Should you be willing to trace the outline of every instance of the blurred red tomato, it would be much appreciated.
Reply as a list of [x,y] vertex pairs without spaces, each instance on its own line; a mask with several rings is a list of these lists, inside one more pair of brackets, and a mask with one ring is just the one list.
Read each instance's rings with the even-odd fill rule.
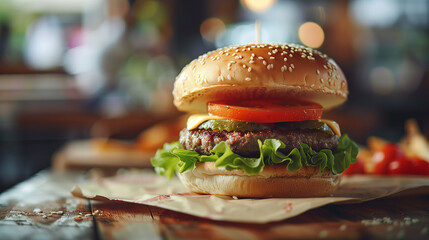
[[398,145],[391,143],[387,143],[381,150],[373,154],[372,160],[374,163],[374,173],[377,174],[387,174],[388,172],[389,163],[393,160],[399,158],[403,157],[404,154]]
[[343,173],[343,175],[361,174],[363,174],[365,173],[363,160],[359,158],[357,158],[355,164],[351,164]]
[[429,176],[429,163],[426,161],[422,159],[416,158],[412,158],[411,161],[413,165],[414,169],[414,174],[419,175]]
[[411,175],[415,174],[415,168],[412,161],[404,157],[400,157],[402,158],[397,158],[391,161],[388,166],[388,174],[393,175]]

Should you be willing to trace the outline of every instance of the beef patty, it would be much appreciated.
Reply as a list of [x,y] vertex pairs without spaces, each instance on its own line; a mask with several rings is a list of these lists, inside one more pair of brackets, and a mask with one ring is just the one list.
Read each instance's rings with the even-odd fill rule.
[[286,147],[280,151],[287,154],[294,148],[299,148],[301,143],[307,143],[313,150],[318,151],[324,149],[334,149],[338,145],[339,137],[319,130],[303,129],[290,130],[286,131],[277,129],[269,129],[257,131],[248,131],[244,132],[234,131],[217,131],[201,129],[193,130],[188,130],[185,128],[180,133],[180,142],[185,149],[195,151],[201,154],[208,154],[214,147],[217,144],[224,141],[230,146],[232,151],[242,156],[253,157],[259,157],[259,152],[258,139],[263,142],[266,139],[278,139],[285,143]]

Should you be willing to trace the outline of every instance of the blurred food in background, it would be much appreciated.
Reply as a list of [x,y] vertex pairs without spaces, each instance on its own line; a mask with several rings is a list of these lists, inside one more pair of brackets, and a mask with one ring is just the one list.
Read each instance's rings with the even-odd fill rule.
[[318,0],[310,1],[288,0],[206,0],[202,1],[138,0],[2,0],[0,4],[0,191],[50,166],[53,154],[69,141],[96,138],[124,141],[134,144],[140,142],[139,133],[161,121],[178,118],[179,114],[172,104],[172,84],[178,72],[186,63],[205,52],[224,46],[256,42],[255,20],[261,20],[261,43],[285,42],[301,44],[321,50],[337,61],[347,76],[350,93],[348,102],[340,108],[326,113],[324,117],[336,120],[352,138],[363,144],[369,136],[378,136],[390,142],[398,142],[405,133],[402,126],[407,119],[413,118],[419,123],[423,136],[429,136],[429,70],[429,2],[425,0]]
[[67,144],[54,155],[52,165],[54,170],[73,170],[77,169],[81,170],[86,169],[90,169],[95,167],[104,170],[116,170],[123,167],[141,168],[146,167],[151,167],[150,159],[155,153],[157,149],[161,148],[167,142],[178,141],[177,137],[186,123],[188,116],[184,115],[176,119],[160,122],[146,129],[139,135],[135,141],[126,141],[107,138],[94,138],[87,140],[74,141]]
[[343,173],[346,175],[357,174],[399,175],[414,175],[429,176],[429,142],[425,136],[421,133],[415,120],[408,120],[405,125],[405,127],[407,134],[400,142],[396,143],[390,142],[384,139],[372,136],[368,138],[368,148],[365,147],[361,148],[359,153],[357,163]]

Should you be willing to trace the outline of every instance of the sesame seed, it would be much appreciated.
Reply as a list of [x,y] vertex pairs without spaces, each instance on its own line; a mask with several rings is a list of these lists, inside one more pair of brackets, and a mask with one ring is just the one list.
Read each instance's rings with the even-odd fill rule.
[[260,56],[257,58],[263,60],[264,58]]
[[237,62],[233,60],[232,60],[229,62],[232,64]]
[[263,64],[266,65],[267,65],[267,63],[264,59],[263,61]]
[[316,72],[319,76],[320,73],[320,70],[317,69]]
[[324,65],[322,66],[326,69],[328,69],[326,65]]
[[270,46],[267,48],[271,49],[274,47]]
[[45,215],[43,215],[42,218],[46,219],[48,217]]
[[251,48],[249,47],[246,49],[249,51],[251,51]]
[[288,56],[292,58],[294,56],[292,54],[288,54],[290,55]]
[[236,53],[240,51],[238,50],[237,48],[235,51]]
[[256,61],[251,60],[251,61],[248,62],[251,63],[251,64],[255,62]]
[[295,68],[293,63],[292,65],[291,63],[291,67],[294,68]]
[[270,64],[270,68],[273,69],[274,67],[274,65],[272,64]]
[[275,59],[275,57],[271,56],[270,59]]
[[235,200],[238,200],[238,197],[237,196],[233,196],[231,197]]
[[248,71],[249,73],[252,69],[250,66],[248,69]]
[[315,85],[316,84],[312,84],[309,86],[313,88]]
[[225,53],[226,56],[230,56],[229,55],[228,51],[227,53]]
[[253,53],[252,52],[251,57],[255,57],[255,53]]
[[289,72],[292,72],[292,67],[289,67]]
[[227,78],[230,82],[231,81],[231,77],[228,73]]
[[247,68],[247,67],[244,63],[242,66],[243,68]]
[[302,53],[301,58],[306,58],[306,56],[307,55],[303,54]]
[[233,53],[232,56],[233,57],[237,55],[236,53]]
[[245,80],[247,81],[251,81],[251,78],[250,77],[246,77]]
[[268,55],[272,55],[272,53],[270,52],[268,52]]
[[286,71],[285,70],[285,66],[282,66],[281,69],[282,72]]
[[287,60],[286,56],[283,60],[286,62]]

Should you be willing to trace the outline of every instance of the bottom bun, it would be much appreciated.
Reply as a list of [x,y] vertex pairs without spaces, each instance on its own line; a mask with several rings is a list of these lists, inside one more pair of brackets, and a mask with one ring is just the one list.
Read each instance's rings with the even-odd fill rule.
[[330,170],[326,169],[321,174],[318,167],[304,167],[296,172],[291,172],[287,171],[285,165],[266,166],[261,174],[251,175],[246,173],[242,170],[235,170],[229,171],[216,168],[213,162],[206,162],[204,163],[197,163],[195,169],[179,174],[179,178],[188,189],[194,192],[203,194],[226,195],[230,196],[256,198],[279,197],[317,197],[328,196],[334,192],[338,187],[340,182],[340,175],[334,175]]

